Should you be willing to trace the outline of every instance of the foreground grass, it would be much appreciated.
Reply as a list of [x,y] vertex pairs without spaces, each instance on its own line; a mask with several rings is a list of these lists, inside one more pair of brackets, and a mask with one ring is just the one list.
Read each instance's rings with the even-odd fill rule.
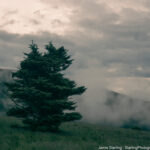
[[6,117],[0,117],[0,150],[94,150],[98,149],[99,146],[126,146],[124,145],[130,146],[134,146],[138,145],[143,146],[150,146],[150,132],[146,131],[141,131],[129,129],[111,128],[105,127],[101,127],[97,125],[94,125],[82,123],[73,122],[75,123],[66,123],[61,126],[61,132],[57,133],[35,132],[27,130],[20,128],[12,128],[11,125],[21,124],[20,121],[14,118]]

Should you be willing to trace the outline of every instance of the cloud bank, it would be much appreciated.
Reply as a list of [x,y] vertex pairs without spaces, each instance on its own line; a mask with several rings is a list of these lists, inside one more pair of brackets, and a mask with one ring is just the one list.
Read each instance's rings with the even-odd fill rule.
[[[37,43],[42,51],[45,44],[51,41],[58,47],[64,45],[75,60],[73,64],[68,71],[67,74],[70,78],[75,79],[79,84],[84,85],[89,88],[85,94],[85,98],[87,102],[90,106],[97,104],[97,101],[103,102],[105,98],[105,94],[102,89],[108,89],[118,91],[132,96],[136,98],[149,100],[150,94],[150,38],[150,4],[149,0],[128,0],[124,1],[120,0],[110,0],[106,1],[102,0],[37,0],[28,1],[30,0],[23,1],[15,0],[11,2],[7,0],[1,0],[0,13],[1,22],[0,25],[0,67],[7,68],[14,68],[19,67],[19,63],[23,58],[23,52],[29,52],[28,45],[33,39]],[[93,104],[88,102],[93,100]]]

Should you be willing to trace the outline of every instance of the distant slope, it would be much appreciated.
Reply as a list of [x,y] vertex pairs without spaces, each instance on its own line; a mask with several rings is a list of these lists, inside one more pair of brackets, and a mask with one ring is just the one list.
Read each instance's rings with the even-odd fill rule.
[[11,69],[4,69],[0,68],[0,81],[8,81],[12,80],[12,79],[11,75],[13,70]]
[[[121,112],[121,116],[120,120],[124,120],[123,125],[122,123],[121,127],[130,128],[138,128],[148,130],[150,130],[150,119],[149,115],[150,111],[150,102],[139,99],[132,98],[126,95],[122,94],[112,91],[107,91],[107,99],[105,103],[110,109],[112,113],[113,112],[116,113],[118,109],[118,112]],[[121,109],[123,109],[126,111],[121,111]]]
[[5,112],[7,108],[11,105],[11,101],[9,99],[7,95],[7,89],[3,82],[8,82],[12,80],[12,76],[11,78],[12,72],[14,70],[10,69],[1,69],[0,67],[0,112]]
[[127,95],[123,94],[113,91],[107,91],[106,94],[107,92],[106,96],[107,94],[107,99],[105,104],[111,107],[112,108],[118,105],[123,102],[125,102],[132,107],[135,103],[140,103],[144,106],[148,107],[150,111],[150,101],[143,100],[131,97]]

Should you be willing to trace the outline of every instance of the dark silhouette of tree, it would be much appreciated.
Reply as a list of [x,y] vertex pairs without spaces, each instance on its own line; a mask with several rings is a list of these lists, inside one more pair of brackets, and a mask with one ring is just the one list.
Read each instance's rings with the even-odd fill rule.
[[58,48],[54,47],[52,42],[45,46],[46,52],[44,53],[40,53],[36,44],[32,42],[30,46],[31,52],[29,53],[25,53],[25,59],[20,63],[20,67],[17,71],[12,74],[13,82],[7,84],[8,90],[10,94],[10,97],[15,104],[16,105],[7,112],[8,115],[17,117],[23,119],[23,123],[27,125],[32,129],[36,130],[53,131],[57,131],[61,123],[68,121],[80,120],[82,117],[80,113],[74,111],[76,107],[76,102],[72,101],[71,98],[74,95],[80,95],[87,89],[83,86],[77,87],[75,82],[65,77],[63,73],[72,63],[71,56],[67,54],[67,50],[63,47]]

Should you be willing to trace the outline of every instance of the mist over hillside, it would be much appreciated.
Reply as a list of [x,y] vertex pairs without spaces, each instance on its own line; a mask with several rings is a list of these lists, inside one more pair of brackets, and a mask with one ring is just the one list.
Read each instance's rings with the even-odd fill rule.
[[11,78],[12,72],[14,70],[10,69],[4,69],[0,68],[0,114],[3,114],[8,108],[9,107],[13,104],[12,103],[7,95],[7,89],[4,83],[4,82],[8,82],[12,80],[12,76]]
[[83,118],[84,121],[92,123],[97,124],[108,126],[120,127],[131,128],[137,128],[149,130],[150,128],[150,116],[149,118],[150,110],[150,102],[138,99],[132,98],[129,96],[112,91],[105,90],[102,90],[98,91],[90,91],[85,95],[82,98],[78,105],[78,109],[84,117]]
[[12,79],[11,75],[13,70],[11,69],[4,69],[0,68],[0,79],[1,83],[3,81],[8,81],[12,80]]
[[[150,102],[138,99],[132,98],[129,96],[112,91],[110,91],[102,89],[88,89],[86,93],[82,96],[78,96],[74,98],[77,102],[77,111],[81,112],[83,116],[83,121],[99,124],[111,126],[126,127],[137,127],[145,129],[150,129],[150,116],[149,118],[150,111]],[[7,82],[12,81],[12,76],[11,78],[12,72],[14,70],[8,69],[0,69],[0,110],[1,114],[5,112],[12,104],[10,100],[7,95],[7,89],[4,84],[3,82]]]

